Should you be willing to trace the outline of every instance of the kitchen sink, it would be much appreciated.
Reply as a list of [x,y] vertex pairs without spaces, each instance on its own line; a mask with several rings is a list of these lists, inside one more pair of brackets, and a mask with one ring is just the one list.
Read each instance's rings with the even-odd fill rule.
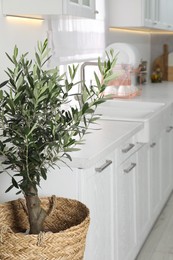
[[154,136],[158,134],[166,127],[170,124],[171,111],[171,107],[167,104],[160,102],[142,102],[129,100],[129,101],[108,100],[99,106],[98,107],[96,112],[101,115],[101,120],[109,120],[130,121],[143,122],[144,126],[143,130],[139,134],[139,142],[150,142]]
[[109,100],[99,106],[96,112],[102,114],[102,118],[111,119],[111,118],[115,118],[120,120],[122,118],[128,120],[132,120],[137,119],[142,121],[146,120],[150,117],[155,113],[163,109],[165,105],[165,103],[146,102],[126,101],[119,101]]
[[106,107],[123,108],[131,108],[136,109],[140,108],[140,110],[142,109],[153,110],[157,110],[159,108],[164,106],[166,104],[162,102],[149,102],[141,101],[123,100],[125,101],[119,100],[107,100],[107,101],[101,104],[100,106]]

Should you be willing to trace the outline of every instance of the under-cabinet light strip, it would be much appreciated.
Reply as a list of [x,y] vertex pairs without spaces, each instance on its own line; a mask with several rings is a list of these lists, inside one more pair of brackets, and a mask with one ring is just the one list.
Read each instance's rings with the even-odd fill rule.
[[173,31],[163,31],[146,29],[142,30],[143,29],[139,30],[141,29],[135,29],[121,28],[111,27],[110,26],[109,31],[115,31],[124,32],[144,34],[173,34]]
[[36,20],[37,22],[37,20],[40,21],[44,21],[44,18],[38,17],[31,17],[25,16],[11,15],[6,15],[7,18],[15,18],[19,19],[17,18],[22,19]]

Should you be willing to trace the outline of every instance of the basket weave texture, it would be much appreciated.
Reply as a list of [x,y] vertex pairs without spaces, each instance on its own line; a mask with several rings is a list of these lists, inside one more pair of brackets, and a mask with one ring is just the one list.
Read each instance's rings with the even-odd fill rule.
[[[73,260],[82,260],[84,255],[86,237],[90,221],[88,208],[85,205],[78,201],[64,198],[59,198],[55,197],[54,201],[55,205],[50,215],[46,219],[44,228],[44,232],[42,232],[38,235],[25,235],[23,232],[29,227],[27,214],[22,205],[24,201],[18,200],[11,201],[0,205],[0,260]],[[50,208],[51,198],[42,198],[41,201],[43,206],[47,211]]]

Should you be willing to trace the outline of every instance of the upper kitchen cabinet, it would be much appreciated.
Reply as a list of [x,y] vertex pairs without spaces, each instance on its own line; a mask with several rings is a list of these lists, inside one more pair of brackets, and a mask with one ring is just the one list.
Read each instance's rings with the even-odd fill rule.
[[131,1],[127,0],[110,0],[109,15],[109,27],[114,27],[135,28],[133,29],[142,28],[160,29],[165,30],[173,30],[173,17],[170,10],[173,10],[173,0],[135,0]]
[[172,16],[173,8],[173,1],[171,0],[160,0],[159,3],[159,19],[158,19],[160,23],[160,26],[169,30],[173,30],[173,14]]
[[13,15],[29,17],[39,17],[55,15],[67,15],[80,17],[91,18],[95,18],[95,14],[97,13],[95,9],[95,0],[1,0],[2,2],[2,10],[4,15]]
[[90,18],[95,18],[95,16],[97,13],[97,11],[95,9],[95,0],[68,0],[64,1],[64,0],[63,1],[64,14],[69,14],[73,16],[83,17]]

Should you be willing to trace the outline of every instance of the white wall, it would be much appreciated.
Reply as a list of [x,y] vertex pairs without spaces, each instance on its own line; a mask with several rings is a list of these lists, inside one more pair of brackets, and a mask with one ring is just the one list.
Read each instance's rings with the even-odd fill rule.
[[[46,38],[47,32],[47,27],[46,22],[35,21],[26,19],[22,19],[8,18],[1,15],[1,5],[0,8],[0,30],[1,34],[0,39],[0,83],[6,79],[6,75],[4,71],[10,64],[4,52],[6,52],[11,55],[15,44],[17,45],[21,54],[26,52],[30,52],[29,53],[28,57],[33,57],[34,49],[36,45],[38,40],[42,40]],[[13,199],[16,199],[15,192],[16,194],[17,190],[5,194],[5,190],[10,186],[10,178],[5,174],[0,174],[0,201],[5,201]]]
[[107,44],[108,45],[115,42],[119,42],[131,44],[137,48],[140,54],[140,57],[144,60],[150,61],[150,36],[147,34],[142,34],[123,32],[112,31],[108,33]]
[[107,40],[106,44],[108,45],[113,43],[116,42],[122,42],[132,44],[139,50],[141,58],[144,60],[147,60],[148,64],[148,77],[150,77],[152,66],[153,63],[156,58],[163,54],[163,45],[166,44],[168,45],[168,50],[169,52],[173,52],[173,35],[168,34],[140,34],[128,32],[110,31],[112,32],[107,32]]
[[166,44],[168,45],[168,50],[169,52],[173,52],[173,35],[152,35],[151,40],[151,62],[152,62],[158,57],[163,54],[163,45]]
[[43,40],[46,36],[47,32],[47,26],[45,21],[39,21],[26,19],[16,18],[8,18],[2,15],[1,6],[0,4],[0,24],[1,28],[0,45],[0,82],[1,82],[6,79],[5,78],[5,74],[4,72],[5,68],[9,65],[9,62],[5,54],[5,52],[6,52],[11,55],[15,44],[18,46],[20,53],[29,52],[29,57],[33,55],[34,49],[36,45],[38,40]]
[[[150,34],[136,33],[121,31],[109,31],[109,5],[110,4],[106,5],[106,11],[107,15],[106,20],[106,46],[107,46],[113,43],[124,43],[131,44],[138,50],[140,57],[142,60],[146,60],[148,63],[148,71],[150,70],[150,66],[151,48],[151,38]],[[109,4],[109,2],[111,0],[107,0]]]

